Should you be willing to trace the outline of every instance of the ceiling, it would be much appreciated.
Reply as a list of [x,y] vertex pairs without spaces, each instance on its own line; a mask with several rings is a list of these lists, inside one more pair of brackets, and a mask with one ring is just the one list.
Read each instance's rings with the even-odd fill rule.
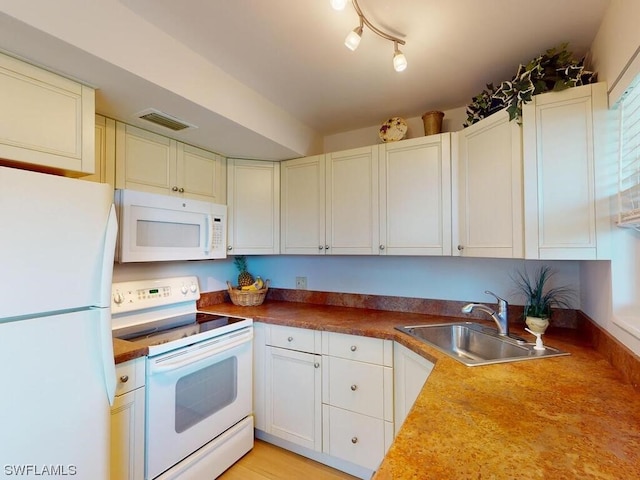
[[[256,95],[256,118],[260,108],[274,108],[293,123],[319,137],[377,125],[390,116],[416,117],[429,110],[445,110],[464,106],[489,83],[510,79],[518,66],[551,47],[567,41],[577,57],[586,55],[611,0],[398,0],[359,0],[363,12],[377,27],[407,41],[401,48],[408,61],[408,69],[398,74],[392,67],[393,44],[365,29],[359,48],[354,53],[342,45],[346,34],[359,24],[353,5],[340,12],[331,9],[328,0],[184,0],[108,0],[113,8],[123,8],[140,23],[166,33],[172,41],[214,66]],[[183,140],[232,157],[282,159],[312,153],[319,144],[288,142],[282,135],[251,122],[249,114],[243,120],[211,106],[205,106],[180,91],[144,77],[140,71],[102,55],[98,46],[63,32],[63,24],[41,30],[44,20],[17,11],[19,1],[1,0],[0,5],[0,24],[0,47],[98,87],[96,111],[133,124],[133,114],[151,106],[198,125],[197,131],[185,132]],[[167,49],[148,52],[161,57]],[[84,0],[65,0],[69,5]]]

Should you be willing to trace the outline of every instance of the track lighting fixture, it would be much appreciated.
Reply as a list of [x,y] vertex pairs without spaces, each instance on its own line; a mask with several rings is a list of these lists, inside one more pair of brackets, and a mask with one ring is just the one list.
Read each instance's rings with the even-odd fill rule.
[[[365,25],[380,37],[381,37],[394,43],[394,49],[393,64],[395,71],[399,72],[404,71],[407,67],[407,60],[405,56],[399,49],[398,45],[405,45],[405,41],[381,30],[371,23],[364,15],[358,3],[358,0],[352,0],[352,3],[358,15],[360,24],[352,31],[348,34],[344,42],[346,47],[353,51],[359,46],[363,31]],[[347,0],[330,0],[332,7],[337,10],[343,10]]]

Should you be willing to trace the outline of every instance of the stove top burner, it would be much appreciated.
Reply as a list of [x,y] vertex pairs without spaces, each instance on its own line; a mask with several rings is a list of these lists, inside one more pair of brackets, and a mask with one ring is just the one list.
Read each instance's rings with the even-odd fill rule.
[[241,322],[246,322],[246,319],[233,317],[223,316],[201,312],[196,312],[178,316],[170,319],[164,319],[159,322],[132,327],[118,331],[114,331],[114,337],[125,340],[144,346],[155,346],[164,344],[208,332],[215,333],[212,331],[218,329],[229,330],[229,328],[225,328]]

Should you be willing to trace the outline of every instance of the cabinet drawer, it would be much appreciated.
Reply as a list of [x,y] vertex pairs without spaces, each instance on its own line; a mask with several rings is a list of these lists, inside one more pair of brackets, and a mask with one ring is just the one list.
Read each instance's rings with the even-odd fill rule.
[[383,420],[325,405],[323,409],[323,452],[331,455],[375,471],[381,462],[392,439],[393,431],[392,424]]
[[391,341],[382,339],[330,332],[323,332],[322,342],[323,354],[341,358],[389,366],[393,366],[393,350]]
[[144,358],[139,358],[116,365],[116,376],[117,382],[115,395],[122,395],[135,389],[145,385],[145,362]]
[[334,357],[325,357],[325,364],[327,369],[324,376],[323,403],[381,419],[393,421],[393,414],[392,394],[393,388],[393,373],[391,368],[373,364],[353,361]]
[[270,325],[267,332],[266,344],[283,348],[311,353],[320,353],[321,331],[276,325]]

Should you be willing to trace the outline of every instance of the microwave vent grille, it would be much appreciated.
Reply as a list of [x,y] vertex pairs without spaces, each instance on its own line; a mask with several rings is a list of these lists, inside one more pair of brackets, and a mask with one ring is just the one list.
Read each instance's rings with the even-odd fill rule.
[[197,126],[188,123],[180,119],[155,109],[147,109],[137,114],[138,119],[139,118],[175,131],[179,131],[191,128],[197,128]]

